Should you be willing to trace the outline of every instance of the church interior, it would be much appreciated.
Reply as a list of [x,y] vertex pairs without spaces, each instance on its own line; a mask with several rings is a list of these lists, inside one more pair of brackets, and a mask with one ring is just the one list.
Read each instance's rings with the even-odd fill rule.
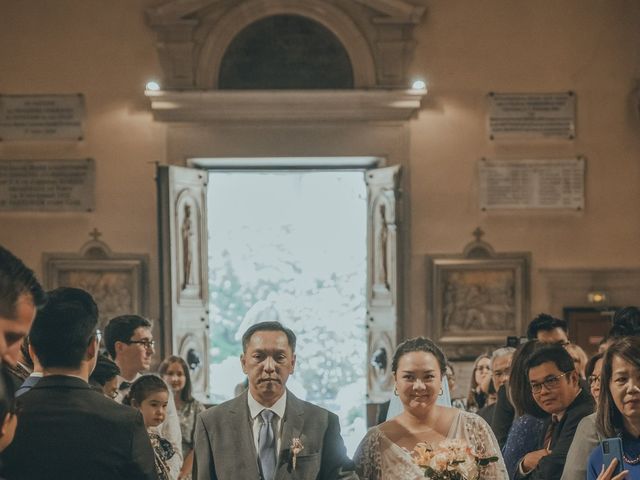
[[[206,202],[197,190],[207,159],[228,168],[249,168],[257,158],[276,168],[313,169],[330,167],[367,170],[368,206],[366,313],[370,402],[382,401],[389,390],[386,357],[399,339],[420,335],[432,337],[464,366],[458,380],[466,384],[472,359],[484,349],[503,344],[506,337],[521,337],[532,317],[543,312],[568,320],[574,340],[591,354],[606,330],[612,308],[638,304],[640,297],[640,3],[633,0],[488,0],[484,1],[400,0],[35,0],[0,0],[0,191],[0,242],[31,266],[47,288],[82,280],[82,270],[115,276],[124,271],[135,282],[121,301],[154,321],[154,335],[161,340],[157,361],[173,352],[206,364],[208,355],[207,232],[200,222]],[[37,191],[39,174],[12,174],[22,164],[44,169],[60,161],[86,162],[79,208],[42,203],[42,208],[15,199],[16,184]],[[25,124],[47,120],[45,113],[10,116],[39,97],[72,106],[68,118],[53,115],[49,130],[27,130]],[[175,167],[188,168],[195,176],[179,179]],[[207,374],[193,381],[206,391]],[[66,120],[77,125],[69,135]]]

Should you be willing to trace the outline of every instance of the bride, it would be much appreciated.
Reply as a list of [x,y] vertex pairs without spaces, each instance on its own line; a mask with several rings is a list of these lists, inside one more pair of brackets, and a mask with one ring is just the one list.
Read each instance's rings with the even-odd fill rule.
[[506,480],[508,477],[498,444],[488,424],[477,415],[454,408],[437,405],[436,401],[442,389],[442,377],[445,371],[446,361],[444,354],[431,340],[423,337],[416,337],[400,344],[394,354],[392,368],[395,379],[394,393],[399,396],[404,409],[399,415],[369,430],[360,444],[354,458],[361,480],[416,480],[425,478],[424,470],[415,464],[411,453],[419,442],[435,447],[445,440],[457,439],[465,441],[477,457],[497,457],[498,461],[490,464],[481,470],[479,478],[483,480]]

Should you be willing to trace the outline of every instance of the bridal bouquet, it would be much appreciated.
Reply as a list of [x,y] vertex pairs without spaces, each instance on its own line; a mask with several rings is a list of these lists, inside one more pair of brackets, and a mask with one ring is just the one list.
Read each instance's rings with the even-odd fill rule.
[[498,461],[498,457],[479,457],[475,454],[464,440],[451,439],[441,442],[437,448],[432,448],[428,443],[418,443],[414,448],[412,455],[414,463],[424,470],[424,476],[433,480],[479,480],[483,469],[491,463]]

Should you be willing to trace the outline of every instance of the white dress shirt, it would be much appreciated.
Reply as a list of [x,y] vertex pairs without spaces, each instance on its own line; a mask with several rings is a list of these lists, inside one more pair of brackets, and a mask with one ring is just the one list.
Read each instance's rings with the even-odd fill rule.
[[281,444],[282,420],[285,414],[287,393],[285,389],[284,394],[277,400],[275,404],[270,407],[266,407],[262,405],[252,396],[250,390],[247,396],[249,409],[252,422],[252,428],[254,444],[257,454],[259,451],[258,443],[259,437],[259,432],[263,422],[260,413],[265,409],[273,411],[276,415],[276,419],[274,423],[276,442],[276,455],[279,455]]

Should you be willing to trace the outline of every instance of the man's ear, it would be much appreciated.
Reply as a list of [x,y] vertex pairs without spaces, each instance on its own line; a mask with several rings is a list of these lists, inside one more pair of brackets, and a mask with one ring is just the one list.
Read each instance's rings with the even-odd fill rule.
[[96,356],[98,352],[98,344],[96,340],[95,342],[95,338],[91,341],[90,341],[86,351],[85,356],[86,360],[91,360],[96,357]]
[[243,373],[246,375],[247,373],[246,362],[246,358],[244,353],[242,353],[240,359]]
[[291,374],[293,374],[295,369],[296,358],[297,358],[295,353],[292,354],[291,369]]
[[578,372],[574,369],[569,375],[570,378],[572,383],[573,383],[577,386],[579,386],[579,376]]

